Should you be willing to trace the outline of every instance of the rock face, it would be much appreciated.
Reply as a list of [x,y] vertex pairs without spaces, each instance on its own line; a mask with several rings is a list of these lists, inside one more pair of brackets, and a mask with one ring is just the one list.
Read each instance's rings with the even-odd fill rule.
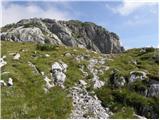
[[90,22],[83,22],[85,23],[76,20],[64,21],[58,21],[50,19],[39,19],[35,18],[31,19],[24,19],[15,24],[10,25],[2,27],[1,40],[2,40],[25,42],[29,41],[41,43],[47,43],[64,45],[76,47],[85,48],[104,53],[118,53],[123,51],[124,49],[120,44],[119,36],[117,34],[108,31],[102,27]]

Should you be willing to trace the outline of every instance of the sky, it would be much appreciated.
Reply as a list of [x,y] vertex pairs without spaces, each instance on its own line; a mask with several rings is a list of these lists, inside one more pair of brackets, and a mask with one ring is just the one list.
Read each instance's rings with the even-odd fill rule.
[[138,0],[114,0],[110,1],[106,0],[88,1],[64,0],[59,1],[49,0],[48,1],[44,0],[39,1],[37,0],[20,1],[8,0],[3,0],[1,6],[2,24],[1,26],[12,23],[15,23],[22,19],[37,17],[38,18],[48,18],[60,20],[72,20],[70,19],[79,20],[85,22],[93,22],[106,28],[108,31],[117,33],[119,35],[121,44],[127,49],[132,48],[136,48],[150,46],[158,47],[159,43],[158,39],[158,13],[159,15],[158,6],[158,2],[149,2]]

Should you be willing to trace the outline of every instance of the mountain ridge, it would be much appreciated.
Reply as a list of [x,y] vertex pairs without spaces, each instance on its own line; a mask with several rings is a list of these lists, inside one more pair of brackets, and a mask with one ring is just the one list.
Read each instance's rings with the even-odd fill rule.
[[89,49],[103,53],[119,53],[124,51],[124,49],[120,44],[120,39],[118,35],[116,33],[110,32],[104,28],[95,24],[96,23],[87,22],[83,22],[76,20],[62,21],[58,21],[54,19],[50,19],[46,18],[47,19],[37,18],[32,18],[30,19],[23,19],[18,22],[15,24],[10,24],[3,27],[2,26],[1,33],[1,40],[17,41],[22,42],[32,41],[40,43],[49,43],[53,44],[71,46],[76,47],[80,47]]

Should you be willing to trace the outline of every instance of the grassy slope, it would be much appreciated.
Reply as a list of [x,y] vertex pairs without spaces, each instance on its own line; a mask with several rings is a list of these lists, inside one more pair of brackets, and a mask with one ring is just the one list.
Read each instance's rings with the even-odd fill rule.
[[[37,45],[33,43],[27,43],[5,42],[2,41],[1,44],[2,49],[1,54],[7,56],[6,60],[8,64],[3,67],[1,72],[9,72],[9,74],[2,74],[1,79],[7,82],[9,77],[13,78],[14,82],[14,87],[2,87],[1,92],[2,102],[1,100],[2,106],[2,118],[67,118],[71,112],[72,106],[72,102],[71,98],[67,97],[67,90],[64,90],[58,87],[54,87],[48,94],[45,94],[43,88],[45,84],[43,77],[39,74],[35,74],[33,69],[28,65],[28,61],[33,62],[39,70],[44,72],[49,78],[50,76],[51,65],[56,61],[61,60],[69,66],[67,72],[67,79],[64,86],[68,87],[75,85],[73,84],[83,77],[81,72],[78,67],[81,64],[88,64],[85,60],[81,63],[76,62],[73,57],[64,57],[64,53],[68,52],[75,55],[87,54],[91,56],[98,56],[92,52],[88,53],[85,49],[65,47],[63,46],[48,46],[51,47],[47,50],[43,50],[37,49]],[[9,55],[9,53],[16,53],[17,51],[21,56],[19,61],[13,60],[13,55]],[[45,57],[45,54],[49,54],[51,57]],[[31,56],[39,56],[37,58]],[[22,49],[25,50],[27,51],[22,51]],[[76,49],[76,51],[73,50]]]
[[[70,97],[67,97],[68,91],[62,89],[58,87],[54,87],[48,94],[45,94],[43,88],[45,84],[41,75],[34,73],[32,68],[28,65],[28,61],[34,63],[39,70],[44,72],[50,78],[50,73],[51,65],[56,61],[61,60],[69,66],[66,74],[67,78],[65,85],[68,88],[74,85],[78,80],[83,78],[83,74],[79,69],[79,65],[87,65],[89,61],[85,60],[79,63],[74,59],[75,56],[80,55],[88,55],[90,59],[92,57],[98,58],[100,56],[93,52],[89,52],[84,49],[77,48],[73,48],[61,46],[52,46],[47,50],[41,50],[36,48],[36,44],[32,43],[1,42],[2,52],[1,50],[2,56],[5,55],[8,57],[6,58],[7,64],[2,68],[2,72],[11,72],[8,74],[2,74],[1,79],[7,81],[9,77],[13,78],[14,82],[14,86],[10,88],[8,87],[2,87],[2,94],[1,92],[2,100],[2,118],[67,118],[71,112],[72,106],[72,101]],[[155,57],[158,56],[158,50],[150,50],[143,54],[139,52],[139,49],[134,49],[126,52],[122,54],[116,55],[113,61],[106,61],[106,65],[110,66],[111,69],[107,71],[100,75],[101,80],[105,80],[107,85],[96,91],[98,96],[102,101],[103,105],[110,108],[115,114],[114,114],[113,118],[133,118],[133,112],[139,112],[134,106],[140,105],[141,106],[149,105],[153,105],[156,113],[158,103],[158,98],[147,98],[141,95],[134,90],[134,85],[130,86],[126,86],[121,88],[114,88],[109,85],[110,81],[111,71],[116,68],[121,71],[118,74],[125,76],[127,79],[129,76],[129,72],[133,70],[147,70],[150,76],[159,79],[158,72],[158,68],[159,64],[155,61]],[[14,53],[18,51],[21,55],[21,59],[17,61],[13,60],[13,56],[8,53]],[[139,88],[146,87],[144,83],[135,83]],[[74,55],[73,57],[67,57],[63,55],[68,52]],[[132,60],[137,60],[137,65],[132,64]],[[49,54],[51,57],[45,57],[45,54]],[[92,77],[91,73],[88,79]],[[39,56],[37,58],[31,56]],[[27,51],[22,52],[22,49]],[[149,113],[147,113],[149,118]]]
[[[151,114],[158,114],[159,109],[158,111],[159,98],[149,98],[145,97],[139,93],[140,90],[145,89],[148,87],[147,80],[134,82],[133,84],[126,84],[125,87],[115,88],[117,87],[112,87],[111,82],[112,84],[112,77],[111,79],[112,71],[113,69],[117,69],[120,71],[117,73],[119,76],[123,76],[126,78],[124,79],[129,79],[129,75],[131,71],[138,71],[138,70],[142,71],[146,71],[149,78],[154,78],[155,80],[159,80],[159,63],[158,61],[159,55],[158,49],[147,48],[147,52],[143,53],[140,52],[140,49],[132,49],[125,52],[116,56],[113,61],[107,61],[106,64],[107,65],[111,67],[111,69],[107,71],[100,75],[100,79],[106,80],[106,85],[100,89],[96,91],[98,97],[102,100],[102,104],[107,107],[109,107],[115,114],[111,117],[114,118],[134,118],[134,117],[131,113],[135,112],[142,115],[146,116],[147,118],[151,118]],[[152,108],[154,109],[150,112],[144,114],[139,110],[145,107],[149,107],[150,106],[154,107]],[[135,61],[136,59],[137,64],[133,64],[132,61]]]

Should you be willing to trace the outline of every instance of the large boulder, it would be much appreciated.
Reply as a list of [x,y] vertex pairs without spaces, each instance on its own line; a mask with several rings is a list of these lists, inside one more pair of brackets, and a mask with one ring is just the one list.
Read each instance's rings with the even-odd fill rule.
[[0,68],[7,64],[7,63],[4,59],[7,57],[3,56],[4,57],[0,58]]
[[68,65],[62,62],[61,63],[55,62],[52,66],[52,78],[55,84],[61,86],[63,89],[64,87],[64,85],[63,85],[65,81],[66,77],[65,73],[67,69],[68,66],[66,66]]
[[147,76],[146,72],[142,71],[131,71],[130,74],[129,82],[131,83],[137,80],[138,79],[143,80],[147,78]]

